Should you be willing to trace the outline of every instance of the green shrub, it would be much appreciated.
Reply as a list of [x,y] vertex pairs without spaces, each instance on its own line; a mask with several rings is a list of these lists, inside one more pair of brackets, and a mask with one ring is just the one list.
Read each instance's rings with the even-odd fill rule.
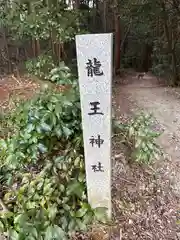
[[41,79],[48,80],[51,69],[55,67],[55,63],[54,62],[52,56],[48,55],[41,55],[36,58],[32,60],[28,60],[26,63],[26,68],[29,73],[36,76],[37,77]]
[[88,225],[95,219],[106,219],[105,212],[103,209],[92,210],[87,202],[83,148],[80,105],[79,96],[76,90],[72,89],[65,94],[54,93],[46,91],[41,94],[35,99],[20,106],[12,115],[10,120],[12,131],[11,135],[6,139],[1,139],[0,144],[1,151],[0,160],[0,205],[2,209],[0,212],[0,227],[1,231],[7,234],[11,240],[18,239],[26,240],[43,239],[69,239],[73,232],[86,229]]
[[153,160],[158,159],[162,154],[162,153],[159,147],[156,142],[156,140],[160,135],[160,133],[152,130],[152,126],[153,122],[152,116],[148,115],[140,114],[136,116],[128,123],[124,124],[116,122],[114,123],[114,127],[119,134],[120,134],[122,138],[122,142],[124,142],[131,149],[132,155],[132,159],[139,163],[144,163],[148,164]]
[[[14,190],[9,189],[3,197],[3,201],[6,207],[6,211],[1,212],[0,223],[2,230],[8,233],[11,237],[10,239],[52,239],[66,239],[68,235],[79,230],[86,230],[88,224],[92,221],[94,214],[87,202],[86,191],[84,167],[84,160],[82,156],[72,152],[67,155],[63,155],[49,159],[45,159],[40,170],[36,166],[33,171],[31,170],[22,172],[16,172],[16,178],[13,182],[18,182],[18,187]],[[13,238],[12,235],[18,236]]]
[[70,69],[63,63],[65,62],[60,62],[59,66],[55,68],[53,68],[50,72],[49,76],[49,80],[55,83],[63,85],[72,84],[72,77]]
[[39,78],[39,79],[51,81],[51,82],[62,85],[67,85],[71,84],[71,85],[75,83],[77,86],[77,82],[75,79],[72,75],[70,68],[66,66],[64,62],[60,62],[57,67],[50,55],[41,55],[36,59],[27,61],[26,63],[26,67],[29,73]]

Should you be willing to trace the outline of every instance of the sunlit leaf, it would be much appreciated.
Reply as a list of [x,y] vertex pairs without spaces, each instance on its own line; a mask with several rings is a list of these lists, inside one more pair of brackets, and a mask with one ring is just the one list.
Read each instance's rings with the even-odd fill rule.
[[46,231],[45,236],[45,240],[66,240],[67,238],[65,233],[59,226],[55,225],[53,226],[49,226]]
[[89,209],[83,208],[79,209],[76,213],[76,217],[79,218],[83,217],[86,213],[88,210]]
[[50,217],[51,221],[52,219],[53,221],[56,216],[58,210],[56,205],[55,204],[51,206],[48,208],[49,219]]
[[96,219],[101,222],[106,223],[108,219],[107,214],[107,208],[100,207],[95,209],[94,214]]
[[0,233],[3,233],[4,231],[4,225],[0,220]]
[[59,77],[59,74],[54,74],[53,76],[52,74],[51,81],[53,81],[54,82],[55,80],[56,82]]
[[64,126],[62,126],[62,129],[66,137],[67,135],[67,138],[70,134],[71,136],[72,131],[68,128]]
[[72,195],[71,194],[77,195],[80,199],[84,191],[84,187],[81,183],[76,181],[77,182],[73,182],[68,185],[67,190],[68,194]]
[[19,240],[19,234],[14,230],[10,229],[8,232],[8,236],[9,236],[11,240]]
[[46,153],[48,150],[48,148],[44,145],[41,143],[39,143],[38,146],[39,151],[42,153]]
[[47,124],[44,122],[42,123],[41,124],[41,129],[46,132],[47,132],[51,131],[51,127]]

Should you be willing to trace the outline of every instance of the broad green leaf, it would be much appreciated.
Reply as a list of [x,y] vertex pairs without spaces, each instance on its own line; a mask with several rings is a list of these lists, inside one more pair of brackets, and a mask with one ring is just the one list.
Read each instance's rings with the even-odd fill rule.
[[55,225],[56,226],[49,226],[46,231],[45,236],[45,240],[66,240],[67,238],[65,233],[59,226]]
[[16,156],[10,154],[6,159],[7,163],[10,162],[10,163],[14,161],[16,158]]
[[41,129],[46,132],[50,132],[51,131],[51,127],[47,124],[44,122],[42,123],[41,124]]
[[54,230],[53,226],[49,226],[46,231],[45,234],[45,240],[54,240]]
[[4,225],[0,220],[0,233],[3,233],[4,231]]
[[58,80],[60,76],[58,75],[60,74],[55,74],[51,76],[51,81],[53,81],[53,82]]
[[74,162],[74,165],[77,166],[78,166],[80,161],[80,157],[77,157]]
[[[26,240],[36,240],[37,238],[31,235],[27,236],[26,235]],[[20,238],[18,239],[22,239],[24,238]]]
[[60,239],[64,240],[67,240],[67,237],[65,233],[62,229],[63,228],[58,227],[60,226],[55,225],[54,228],[55,234],[55,238],[58,240],[62,240]]
[[80,182],[84,182],[85,180],[85,174],[80,172],[78,178],[79,183]]
[[63,209],[67,211],[70,211],[71,207],[69,205],[65,204],[63,204]]
[[47,106],[50,111],[53,111],[54,107],[52,103],[48,103]]
[[58,129],[55,129],[55,134],[56,132],[57,137],[61,137],[62,135],[62,130],[60,128],[56,128]]
[[25,224],[28,219],[28,215],[27,217],[26,213],[22,214],[17,215],[14,219],[14,223],[16,224],[20,224],[18,225],[23,226],[23,224]]
[[26,132],[29,133],[33,131],[35,127],[33,124],[28,124],[26,128]]
[[59,188],[61,192],[64,192],[65,190],[65,186],[62,184],[60,184]]
[[65,216],[61,217],[60,222],[61,220],[62,227],[65,231],[66,227],[67,229],[68,223],[67,219]]
[[0,216],[2,219],[6,219],[10,218],[15,214],[13,212],[7,211],[3,211],[5,212],[0,212]]
[[56,74],[56,73],[58,70],[58,68],[53,68],[50,73],[51,74]]
[[79,218],[83,217],[86,213],[88,209],[86,208],[83,208],[79,209],[76,213],[76,217]]
[[59,118],[59,117],[62,112],[62,104],[60,103],[56,103],[55,108],[55,112],[57,117]]
[[7,143],[4,139],[0,139],[0,149],[2,152],[2,149],[6,149],[7,147]]
[[57,118],[55,114],[51,114],[51,121],[54,126],[58,125],[57,124]]
[[73,106],[72,102],[68,100],[64,100],[64,105],[69,106]]
[[60,157],[56,157],[54,161],[57,163],[60,163],[64,161],[65,159],[65,157],[63,156],[58,156]]
[[93,218],[93,212],[87,212],[87,213],[83,218],[83,223],[87,225],[88,225],[92,222]]
[[19,240],[19,234],[14,230],[10,229],[8,232],[8,236],[9,236],[11,240]]
[[75,229],[76,223],[74,219],[72,218],[69,223],[68,227],[69,231],[73,231]]
[[87,230],[87,226],[83,221],[82,219],[77,219],[76,221],[79,229],[82,231],[86,231]]
[[36,228],[34,227],[33,226],[30,230],[31,239],[33,240],[34,238],[34,240],[38,239],[38,232]]
[[29,140],[31,138],[31,134],[30,134],[27,132],[25,132],[23,137],[25,140]]
[[108,219],[107,216],[107,208],[99,207],[100,208],[96,208],[94,211],[94,214],[96,219],[101,222],[106,223]]
[[62,129],[66,137],[69,137],[67,136],[71,135],[72,131],[66,127],[64,126],[62,126]]
[[7,174],[7,185],[9,186],[13,184],[13,180],[14,180],[13,176],[11,174]]
[[46,184],[44,186],[44,193],[46,194],[50,192],[52,184],[50,183]]
[[49,151],[48,150],[46,146],[45,146],[41,143],[39,143],[38,146],[38,148],[41,153],[45,153]]
[[67,190],[67,194],[72,195],[76,195],[80,198],[81,198],[84,191],[84,185],[83,185],[79,182],[72,182],[68,185]]
[[129,131],[129,135],[130,139],[131,137],[134,133],[134,128],[132,127],[130,127]]
[[54,205],[50,206],[48,209],[49,218],[52,220],[54,220],[54,219],[56,216],[58,209],[57,211],[57,207],[54,203]]

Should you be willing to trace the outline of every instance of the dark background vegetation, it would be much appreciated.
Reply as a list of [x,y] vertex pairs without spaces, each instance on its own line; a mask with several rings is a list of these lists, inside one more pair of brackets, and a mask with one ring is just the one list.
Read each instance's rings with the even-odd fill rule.
[[64,60],[71,63],[76,56],[75,49],[74,34],[87,32],[92,33],[114,32],[114,66],[117,74],[120,68],[133,68],[139,71],[151,71],[158,76],[166,76],[167,80],[175,85],[179,85],[179,58],[180,44],[179,40],[180,30],[179,26],[180,14],[180,9],[179,0],[146,0],[142,1],[138,0],[106,0],[102,1],[98,0],[40,0],[24,0],[4,1],[0,0],[0,22],[1,26],[0,31],[0,74],[6,71],[10,72],[22,62],[30,58],[36,57],[41,54],[49,52],[58,60]]

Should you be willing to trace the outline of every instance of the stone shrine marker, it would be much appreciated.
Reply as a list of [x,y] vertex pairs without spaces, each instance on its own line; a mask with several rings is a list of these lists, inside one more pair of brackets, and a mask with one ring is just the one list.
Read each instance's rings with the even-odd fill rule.
[[88,195],[88,200],[92,208],[101,207],[107,208],[109,219],[111,216],[111,99],[112,77],[112,34],[88,34],[84,35],[76,35],[76,45],[78,68],[81,102],[82,120],[85,154],[86,176]]

